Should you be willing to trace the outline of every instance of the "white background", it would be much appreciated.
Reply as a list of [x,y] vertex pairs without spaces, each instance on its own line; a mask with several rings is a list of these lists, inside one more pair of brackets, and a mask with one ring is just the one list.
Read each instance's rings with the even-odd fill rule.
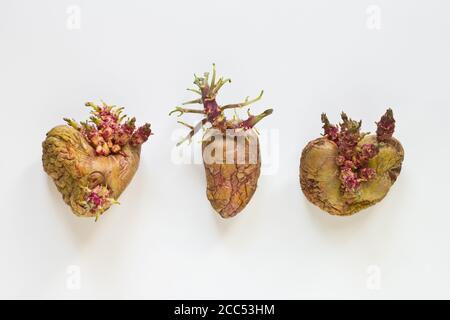
[[[448,1],[238,1],[11,1],[0,1],[0,99],[2,115],[0,231],[0,298],[237,298],[450,298],[450,213],[448,209],[450,73],[450,6]],[[272,106],[276,112],[259,124],[259,129],[279,131],[278,171],[261,176],[257,192],[248,206],[237,218],[224,221],[211,209],[205,195],[205,179],[202,165],[176,165],[172,159],[174,131],[180,129],[175,117],[167,117],[171,108],[194,96],[185,90],[193,82],[193,73],[207,72],[216,61],[219,73],[234,80],[223,88],[219,103],[236,102],[265,90],[263,100],[251,108],[255,113]],[[75,217],[63,202],[52,181],[41,169],[41,144],[47,131],[67,117],[83,120],[89,114],[83,102],[102,100],[127,107],[128,113],[137,116],[138,122],[151,121],[155,135],[144,145],[140,169],[121,199],[121,205],[113,208],[97,222]],[[362,121],[369,132],[388,106],[393,107],[397,121],[397,135],[406,150],[403,171],[385,201],[350,218],[332,217],[308,203],[301,192],[298,179],[299,154],[306,143],[321,133],[320,113],[324,111],[336,122],[341,110]],[[80,29],[72,29],[67,10],[73,4],[81,9]],[[380,10],[380,30],[372,22],[373,4]],[[74,279],[80,270],[80,283]]]

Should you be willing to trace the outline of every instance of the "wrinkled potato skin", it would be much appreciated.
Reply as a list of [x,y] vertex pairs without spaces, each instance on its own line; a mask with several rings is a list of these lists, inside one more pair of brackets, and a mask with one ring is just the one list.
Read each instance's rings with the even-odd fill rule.
[[124,156],[119,154],[106,156],[99,156],[95,155],[95,151],[81,133],[70,126],[62,125],[54,128],[48,132],[45,140],[42,145],[43,149],[42,161],[45,172],[53,179],[57,188],[61,193],[66,204],[70,206],[75,215],[85,217],[96,217],[95,213],[85,210],[78,202],[84,200],[85,192],[83,188],[87,186],[91,189],[100,184],[108,186],[111,191],[111,197],[117,199],[129,184],[137,170],[139,165],[141,146],[132,147],[128,145],[123,148]]
[[[207,197],[214,209],[220,214],[222,218],[228,218],[233,217],[244,209],[251,199],[257,187],[257,182],[260,175],[261,159],[260,160],[259,142],[257,134],[252,130],[245,131],[246,140],[245,145],[245,161],[240,161],[243,163],[237,163],[237,148],[226,148],[227,142],[232,142],[234,138],[224,134],[213,139],[210,138],[209,128],[203,138],[202,148],[207,185],[206,191]],[[223,151],[223,159],[227,159],[227,153],[230,158],[235,160],[234,163],[208,163],[207,159],[207,148],[216,148]],[[258,153],[252,158],[250,155],[250,149],[254,150]],[[249,141],[255,144],[256,148],[249,148]]]
[[377,203],[384,198],[400,173],[404,156],[404,151],[402,146],[398,140],[391,138],[383,143],[378,143],[375,135],[367,135],[358,143],[361,145],[370,143],[378,145],[380,151],[374,158],[369,161],[368,167],[375,169],[377,174],[375,180],[368,182],[363,182],[357,192],[352,198],[348,198],[341,193],[339,174],[339,169],[335,160],[338,153],[337,144],[324,137],[311,141],[303,150],[300,161],[300,182],[302,191],[308,200],[317,206],[331,214],[344,216],[353,214]]

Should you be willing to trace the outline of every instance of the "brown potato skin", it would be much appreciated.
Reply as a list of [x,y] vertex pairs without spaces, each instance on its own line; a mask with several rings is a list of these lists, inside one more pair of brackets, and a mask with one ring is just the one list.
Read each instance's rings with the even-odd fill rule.
[[373,143],[378,145],[380,151],[379,154],[369,161],[369,167],[373,168],[377,171],[377,176],[375,180],[368,182],[364,182],[357,193],[351,197],[346,196],[341,192],[339,176],[339,169],[335,160],[338,153],[337,145],[332,141],[324,137],[319,138],[309,142],[302,152],[299,171],[301,189],[308,200],[315,205],[332,215],[346,216],[354,214],[379,202],[385,197],[396,180],[401,171],[404,155],[404,151],[400,142],[394,138],[391,138],[385,142],[379,144],[375,135],[366,135],[358,144]]
[[118,199],[121,194],[129,184],[137,170],[139,165],[141,145],[135,147],[127,145],[123,149],[125,156],[120,154],[105,156],[100,156],[96,155],[94,150],[85,138],[79,131],[68,125],[62,125],[54,128],[47,133],[46,138],[42,144],[43,150],[42,158],[44,170],[53,180],[57,188],[61,193],[66,204],[70,206],[75,215],[85,217],[95,217],[96,215],[80,206],[79,201],[83,200],[85,193],[83,187],[93,188],[99,184],[108,186],[111,191],[111,197]]
[[[225,133],[212,139],[210,134],[214,129],[208,129],[205,134],[202,144],[202,148],[207,186],[206,191],[207,197],[215,211],[219,213],[222,218],[229,218],[235,216],[244,209],[251,199],[257,187],[257,184],[260,173],[261,164],[258,135],[252,130],[247,130],[242,133],[245,137],[245,159],[238,164],[237,147],[226,149],[227,141],[232,142],[234,138]],[[207,149],[216,148],[223,151],[223,159],[227,159],[227,153],[230,160],[234,158],[234,163],[208,163],[207,158]],[[250,155],[249,140],[256,145],[256,156],[252,158]]]

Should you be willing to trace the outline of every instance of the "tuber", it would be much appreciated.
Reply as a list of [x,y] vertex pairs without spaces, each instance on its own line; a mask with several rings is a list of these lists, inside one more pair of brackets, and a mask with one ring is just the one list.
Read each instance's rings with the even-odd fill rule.
[[118,198],[128,185],[138,168],[140,157],[141,146],[149,137],[152,133],[148,123],[136,129],[136,119],[122,114],[123,108],[108,105],[103,102],[101,106],[89,102],[85,105],[91,109],[91,116],[88,121],[78,123],[74,120],[63,118],[67,124],[58,126],[49,131],[43,144],[43,153],[42,158],[44,170],[54,181],[57,188],[62,194],[65,203],[69,205],[75,215],[85,217],[95,217],[95,221],[112,205],[117,203]]
[[404,156],[404,151],[400,142],[392,136],[395,128],[395,121],[392,110],[388,109],[377,124],[376,134],[361,133],[361,121],[357,122],[349,118],[345,113],[341,114],[342,122],[338,125],[332,125],[324,113],[321,118],[323,125],[324,133],[322,137],[309,142],[302,152],[300,163],[300,182],[302,191],[308,200],[322,209],[333,215],[350,215],[375,204],[384,198],[400,173]]
[[[203,77],[194,76],[194,84],[198,87],[194,89],[187,89],[198,94],[199,98],[189,101],[174,109],[170,114],[176,113],[180,116],[186,113],[195,113],[203,116],[202,120],[194,126],[178,120],[180,124],[187,126],[190,130],[189,134],[177,144],[178,145],[190,139],[209,122],[210,126],[205,132],[202,141],[202,152],[207,184],[206,195],[212,206],[223,218],[233,217],[243,210],[252,197],[257,187],[261,164],[258,136],[253,127],[261,120],[272,113],[273,109],[268,109],[258,115],[251,115],[248,109],[248,119],[242,120],[238,117],[236,111],[233,118],[227,119],[225,115],[225,110],[230,109],[236,110],[247,106],[261,99],[263,91],[254,99],[247,98],[241,103],[231,104],[220,106],[216,99],[218,93],[222,86],[232,80],[222,78],[216,79],[216,69],[213,63],[213,71],[210,79],[210,74],[205,72]],[[189,104],[199,104],[204,107],[200,109],[184,108]]]

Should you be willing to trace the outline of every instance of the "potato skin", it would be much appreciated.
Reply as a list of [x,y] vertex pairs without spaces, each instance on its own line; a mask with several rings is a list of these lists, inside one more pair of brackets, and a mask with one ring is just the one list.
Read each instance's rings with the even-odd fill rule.
[[[217,129],[208,129],[205,133],[202,145],[202,149],[207,186],[206,191],[207,197],[214,209],[224,218],[234,217],[246,207],[256,190],[260,171],[261,164],[258,135],[252,130],[236,130],[235,133],[244,139],[237,143],[234,136],[226,133],[217,134]],[[222,161],[214,159],[216,152],[222,152]],[[239,159],[238,150],[244,150]],[[233,159],[230,164],[226,159]],[[239,142],[242,149],[237,148]]]
[[339,175],[339,168],[336,163],[336,157],[338,153],[337,145],[332,141],[324,137],[319,138],[309,142],[302,152],[300,163],[300,182],[301,188],[304,194],[309,201],[323,210],[333,215],[338,215],[342,216],[351,215],[375,204],[382,200],[386,195],[400,173],[404,156],[404,151],[402,146],[399,141],[394,138],[390,138],[386,142],[378,143],[376,135],[367,135],[357,144],[360,146],[364,144],[376,144],[379,149],[379,154],[369,161],[368,167],[375,169],[377,174],[376,178],[372,181],[362,183],[360,189],[351,197],[342,193]]
[[118,154],[106,156],[100,156],[96,155],[94,150],[82,134],[71,126],[63,125],[54,128],[47,133],[46,138],[42,144],[43,150],[42,158],[44,170],[53,180],[56,186],[61,193],[66,204],[70,206],[75,215],[85,217],[95,217],[96,214],[88,211],[78,203],[84,199],[85,194],[84,187],[92,188],[98,185],[106,185],[112,191],[111,196],[116,200],[129,184],[137,170],[139,165],[141,145],[135,146],[126,145],[123,150],[124,155]]

